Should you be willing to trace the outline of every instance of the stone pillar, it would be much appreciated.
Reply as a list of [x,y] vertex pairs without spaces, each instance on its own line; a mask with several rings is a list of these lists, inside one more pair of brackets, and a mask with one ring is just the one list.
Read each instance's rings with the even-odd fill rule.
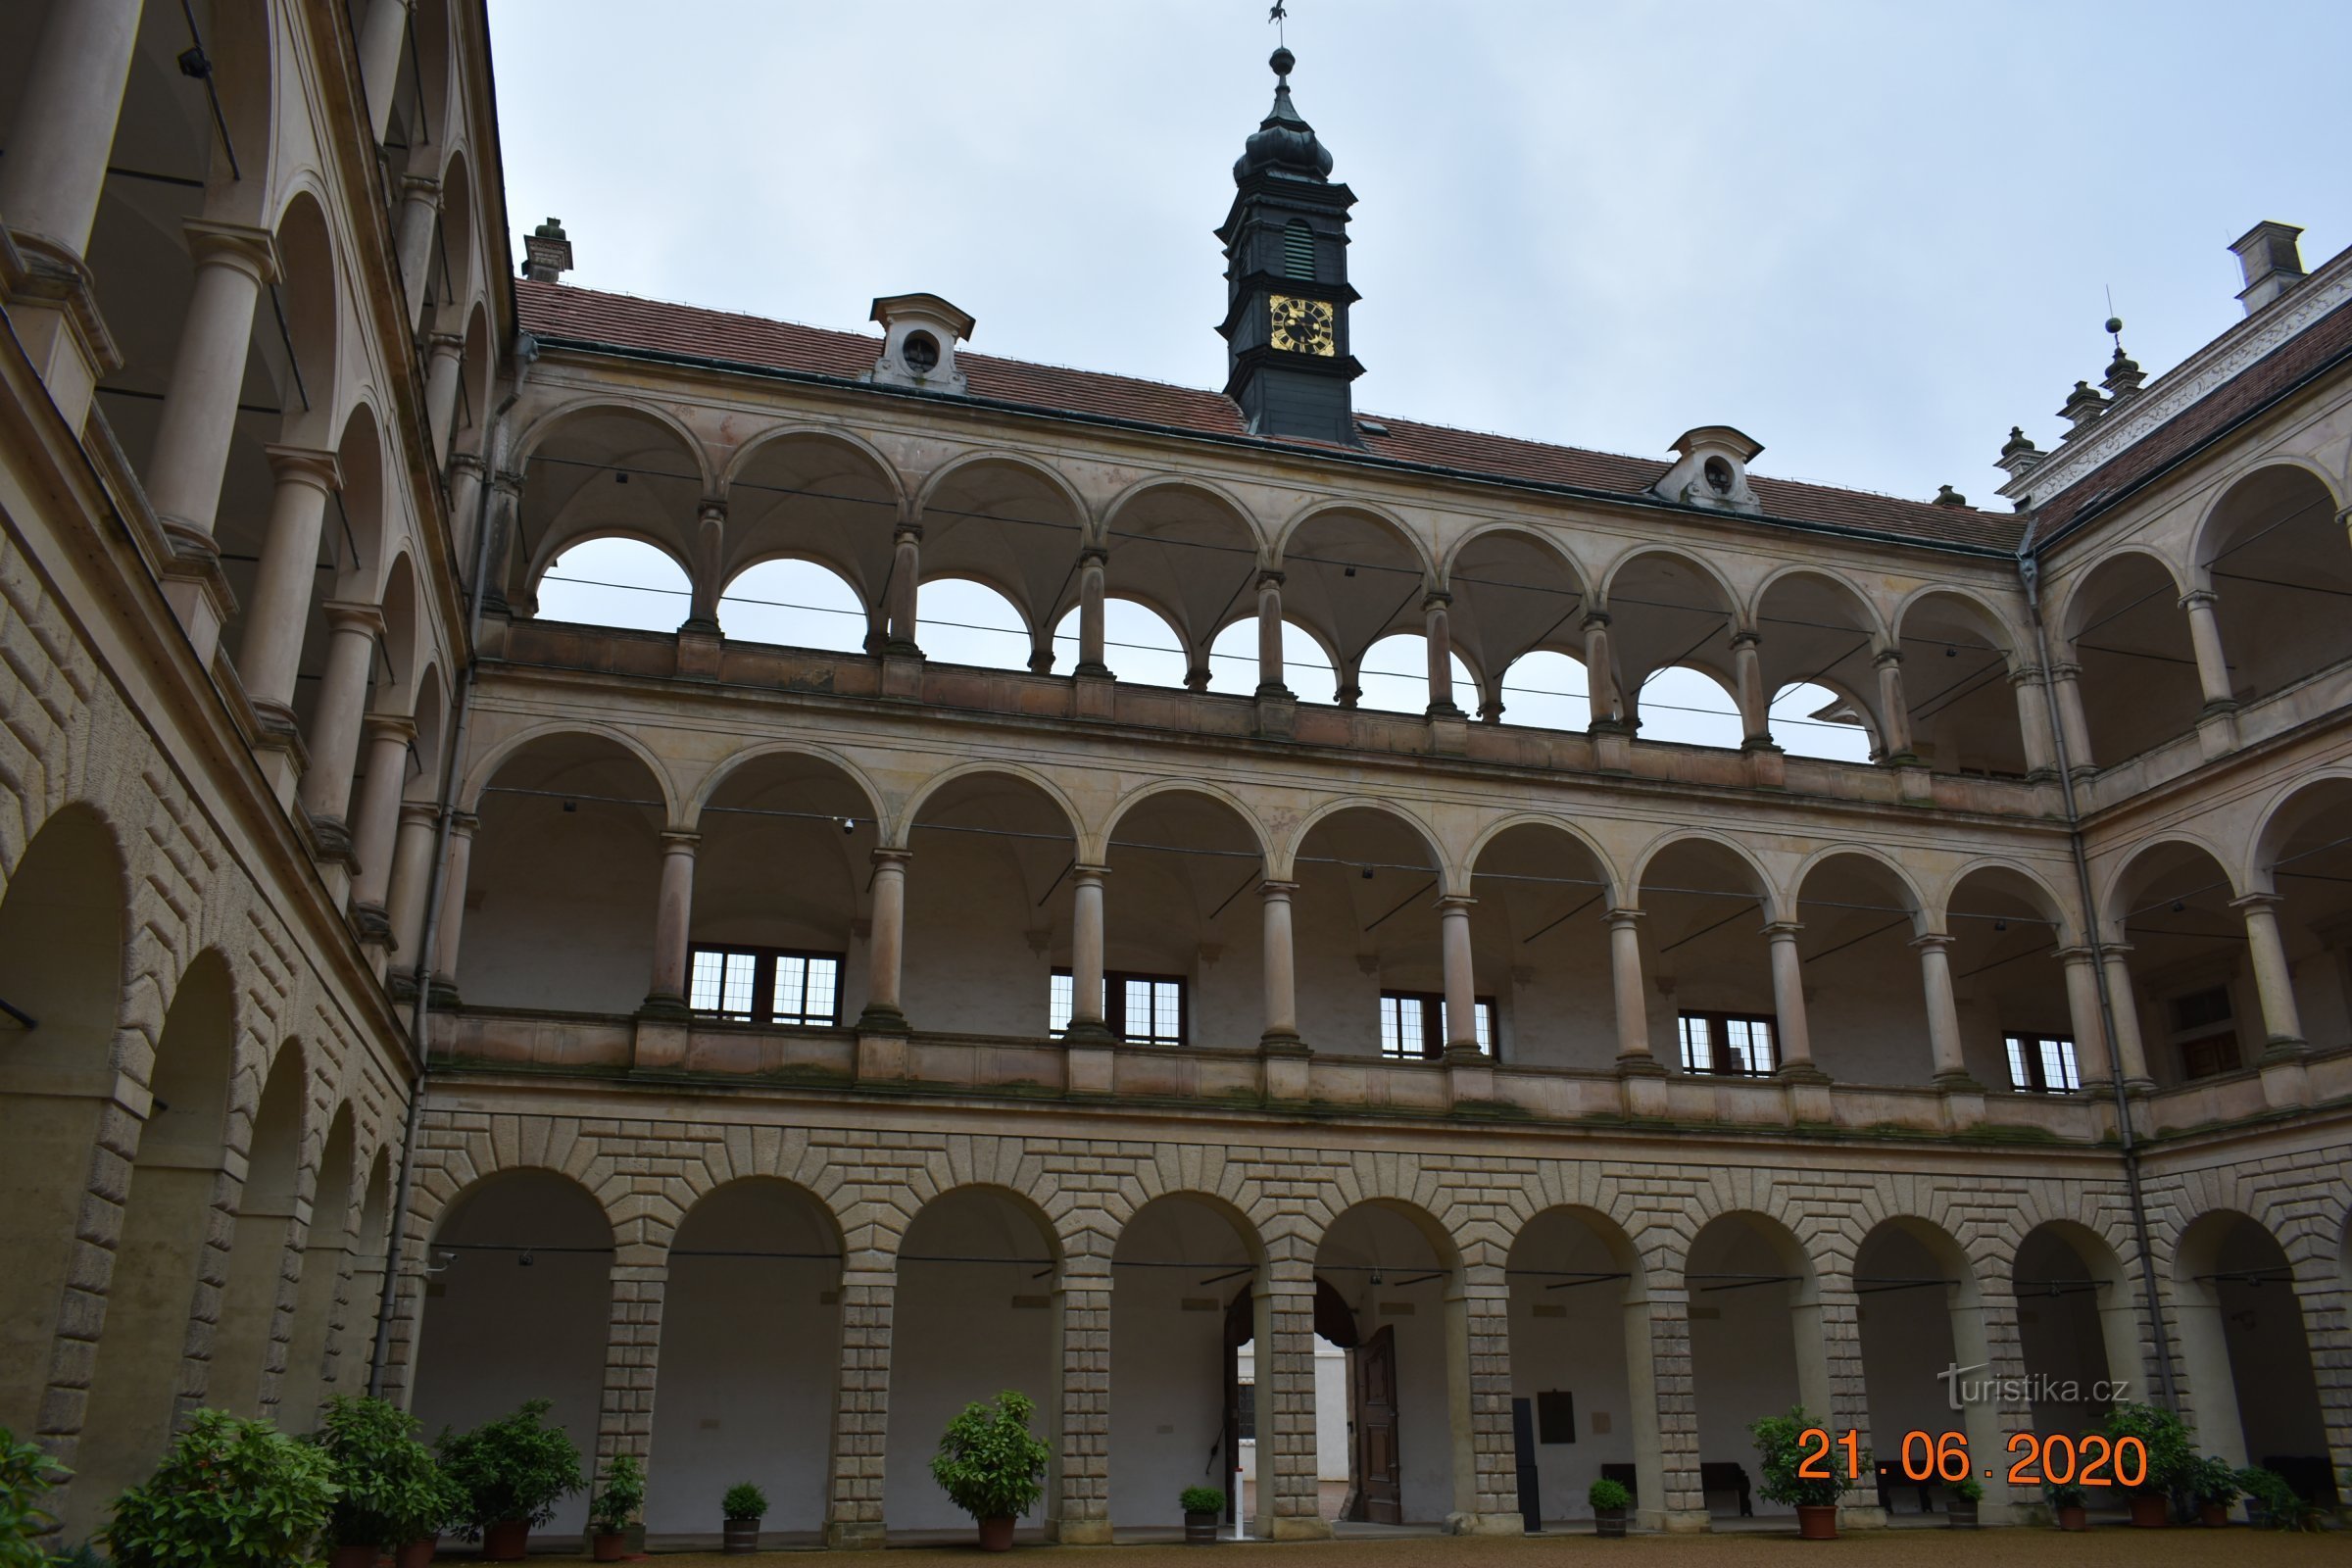
[[266,449],[276,480],[269,528],[243,631],[237,668],[249,697],[267,723],[292,734],[296,726],[292,705],[311,600],[316,584],[318,549],[326,504],[341,483],[335,455],[326,451],[272,445]]
[[370,713],[364,721],[367,760],[352,827],[352,852],[358,866],[352,891],[351,914],[364,939],[387,946],[392,935],[387,906],[410,747],[416,731],[413,720],[403,715]]
[[895,1263],[889,1253],[853,1246],[846,1257],[842,1292],[840,1361],[831,1438],[825,1544],[835,1548],[880,1547],[884,1542],[883,1510],[892,1335],[895,1299]]
[[1255,695],[1262,697],[1287,697],[1293,695],[1285,683],[1284,653],[1284,629],[1281,591],[1286,575],[1279,571],[1261,570],[1257,582],[1257,612],[1259,679]]
[[[435,838],[437,808],[430,801],[405,801],[400,805],[387,914],[395,951],[404,956],[404,965],[414,965],[420,956],[427,885]],[[461,903],[463,888],[451,888],[450,893]]]
[[917,592],[920,576],[919,551],[920,527],[911,523],[901,523],[895,531],[893,564],[887,596],[889,634],[884,651],[889,654],[920,658],[917,631]]
[[1449,895],[1439,900],[1442,945],[1442,969],[1444,981],[1445,1053],[1448,1057],[1480,1055],[1476,1033],[1474,964],[1469,914],[1477,900]]
[[0,171],[0,217],[12,229],[43,241],[75,261],[85,254],[103,187],[139,26],[143,0],[77,0],[50,6],[33,53]]
[[428,335],[428,365],[426,382],[426,408],[434,462],[445,461],[453,432],[456,407],[461,385],[464,338],[456,333],[438,332]]
[[1798,922],[1779,921],[1766,925],[1776,1010],[1776,1029],[1781,1057],[1777,1076],[1787,1080],[1804,1082],[1826,1082],[1829,1076],[1812,1061],[1797,936],[1803,927]]
[[2266,1033],[2266,1055],[2300,1055],[2306,1051],[2292,980],[2277,919],[2277,910],[2282,900],[2275,894],[2256,893],[2232,901],[2231,907],[2240,910],[2247,933],[2249,958],[2258,990]]
[[1913,762],[1917,760],[1913,748],[1910,719],[1901,677],[1902,657],[1899,650],[1890,648],[1878,653],[1873,662],[1878,672],[1885,737],[1885,754],[1880,760],[1891,763]]
[[348,850],[346,819],[363,720],[366,712],[376,641],[383,629],[382,613],[374,605],[331,600],[323,606],[330,633],[325,670],[312,723],[308,767],[302,779],[301,802],[316,830],[320,830],[322,849]]
[[[482,602],[486,612],[535,614],[535,599],[518,607],[510,603],[506,593],[513,576],[512,556],[517,532],[516,519],[522,476],[509,469],[489,476],[492,495],[482,525],[490,530],[485,564],[486,579],[482,589]],[[534,595],[536,591],[526,586],[525,596]]]
[[1664,1071],[1651,1047],[1646,1017],[1639,932],[1642,910],[1612,907],[1605,916],[1609,928],[1612,986],[1618,1045],[1617,1065],[1621,1072],[1657,1073]]
[[1107,553],[1099,547],[1089,547],[1081,552],[1079,569],[1080,607],[1080,652],[1075,673],[1080,676],[1113,678],[1105,658],[1104,593]]
[[[256,228],[195,220],[184,224],[195,268],[192,297],[180,336],[145,479],[147,492],[158,515],[177,543],[209,552],[233,430],[259,293],[279,274],[275,247],[269,232]],[[20,150],[12,148],[7,163],[15,163]]]
[[2079,772],[2091,770],[2095,765],[2080,685],[2080,665],[2072,663],[2052,663],[2050,669],[2068,768]]
[[1059,1388],[1059,1405],[1054,1414],[1054,1459],[1049,1473],[1054,1485],[1047,1498],[1049,1537],[1063,1544],[1110,1544],[1109,1513],[1110,1331],[1113,1284],[1109,1257],[1073,1252],[1065,1259],[1056,1291]]
[[904,877],[910,851],[885,848],[871,852],[874,868],[868,948],[868,1000],[856,1025],[861,1033],[906,1034],[910,1027],[902,1007],[901,984],[905,901]]
[[[1653,1266],[1644,1302],[1629,1303],[1626,1328],[1629,1397],[1635,1406],[1634,1424],[1639,1512],[1644,1527],[1676,1533],[1693,1533],[1708,1530],[1708,1514],[1700,1476],[1693,1368],[1686,1257],[1673,1271]],[[1659,1282],[1670,1276],[1679,1283],[1669,1287]]]
[[2317,1388],[2321,1418],[2331,1463],[2340,1475],[2352,1461],[2352,1291],[2332,1259],[2315,1250],[2298,1257],[2293,1263],[2291,1287],[2302,1316],[2309,1358]]
[[1320,1514],[1316,1434],[1318,1406],[1314,1359],[1314,1279],[1311,1259],[1278,1258],[1267,1265],[1265,1294],[1258,1300],[1255,1348],[1256,1425],[1260,1460],[1255,1535],[1276,1541],[1326,1539],[1332,1532]]
[[666,830],[662,833],[662,858],[657,904],[651,982],[644,1006],[652,1011],[680,1012],[686,1010],[695,858],[701,836],[693,832]]
[[[1978,1398],[1966,1400],[1959,1424],[1968,1434],[1972,1454],[2001,1454],[1993,1479],[1984,1482],[1984,1523],[2027,1523],[2023,1511],[2043,1501],[2038,1488],[2010,1489],[2007,1482],[2007,1455],[2002,1446],[2008,1434],[2032,1430],[2033,1423],[2014,1277],[2006,1271],[1987,1271],[1973,1304],[1968,1287],[1948,1287],[1956,1361],[1962,1366],[1984,1363]],[[1880,1434],[1882,1443],[1894,1444],[1897,1434]],[[2014,1511],[2003,1516],[2002,1505]]]
[[1919,953],[1936,1081],[1941,1088],[1980,1089],[1966,1070],[1948,955],[1953,938],[1940,932],[1917,936],[1911,944]]
[[[622,1453],[633,1456],[650,1469],[651,1449],[662,1323],[667,1276],[666,1263],[615,1262],[611,1271],[609,1318],[601,1405],[593,1469],[600,1473],[604,1465]],[[631,1247],[623,1254],[644,1250]]]
[[2215,608],[2218,598],[2212,590],[2192,591],[2180,600],[2180,608],[2186,612],[2205,709],[2205,712],[2233,710],[2237,706],[2233,696]]
[[1619,721],[1620,708],[1608,634],[1610,615],[1595,612],[1587,615],[1582,624],[1592,728],[1615,726]]
[[[1850,1276],[1822,1269],[1806,1301],[1801,1297],[1793,1311],[1800,1395],[1809,1412],[1838,1434],[1854,1430],[1860,1451],[1875,1451],[1859,1330],[1860,1304]],[[1839,1523],[1850,1528],[1880,1527],[1886,1522],[1871,1477],[1866,1474],[1839,1505]],[[1842,1449],[1832,1453],[1833,1463],[1842,1463]],[[1883,1458],[1897,1457],[1891,1450]]]
[[1094,865],[1073,866],[1072,1016],[1064,1040],[1072,1044],[1107,1042],[1111,1037],[1104,1020],[1103,990],[1103,919],[1102,881],[1108,867]]
[[706,498],[699,505],[690,584],[690,612],[679,631],[717,635],[722,631],[718,610],[724,562],[727,504],[724,500]]
[[1294,882],[1269,880],[1260,884],[1261,906],[1263,990],[1263,1028],[1260,1045],[1281,1048],[1301,1046],[1297,1016],[1295,997],[1292,897],[1298,885]]
[[2086,947],[2060,948],[2055,955],[2063,964],[2071,1026],[2074,1033],[2078,1072],[2083,1092],[2093,1094],[2104,1088],[2111,1074],[2109,1054],[2097,988],[2097,971],[2093,953]]
[[2051,714],[2043,682],[2043,672],[2037,665],[2013,670],[2009,677],[2015,699],[2021,730],[2021,739],[2030,778],[2055,777],[2057,768],[2051,725]]
[[1769,699],[1763,685],[1758,633],[1751,631],[1739,631],[1731,639],[1734,662],[1736,694],[1743,728],[1742,750],[1774,749],[1769,722]]
[[480,821],[477,815],[466,812],[453,812],[443,875],[443,894],[435,933],[431,982],[453,1000],[458,995],[456,986],[472,840]]
[[1453,696],[1449,615],[1450,594],[1433,591],[1426,597],[1423,605],[1428,662],[1429,699],[1428,716],[1463,717]]
[[456,452],[449,457],[448,473],[452,537],[455,545],[461,583],[470,589],[476,557],[476,530],[485,522],[482,514],[483,469],[480,458],[473,453]]
[[2129,944],[2109,943],[2103,949],[2115,1036],[2113,1046],[2127,1089],[2144,1092],[2154,1089],[2139,1030],[2138,1011],[2128,959],[2132,949]]
[[374,140],[380,144],[386,134],[399,70],[403,60],[412,0],[369,0],[358,41],[363,82]]
[[1508,1278],[1500,1263],[1465,1264],[1448,1284],[1445,1304],[1448,1364],[1446,1369],[1453,1430],[1454,1519],[1447,1521],[1463,1534],[1519,1535],[1525,1530],[1519,1507],[1512,1401]]
[[398,180],[399,204],[396,238],[396,250],[413,331],[421,323],[433,259],[435,229],[441,202],[440,181],[427,175],[408,174]]

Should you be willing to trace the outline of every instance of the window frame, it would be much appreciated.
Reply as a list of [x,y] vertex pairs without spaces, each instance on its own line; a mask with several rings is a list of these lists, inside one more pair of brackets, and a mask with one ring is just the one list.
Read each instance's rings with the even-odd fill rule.
[[[1763,1081],[1775,1077],[1783,1060],[1777,1014],[1759,1014],[1714,1009],[1683,1009],[1677,1012],[1678,1061],[1683,1072],[1695,1076],[1719,1076]],[[1762,1070],[1738,1066],[1730,1042],[1730,1025],[1735,1022],[1763,1025],[1771,1063]],[[1703,1066],[1692,1066],[1686,1027],[1693,1020],[1704,1024],[1708,1034],[1709,1063]]]
[[[1104,1026],[1123,1044],[1180,1050],[1191,1045],[1192,1012],[1188,975],[1104,969],[1102,1006]],[[1177,1036],[1171,1041],[1149,1029],[1139,1037],[1129,1033],[1125,1026],[1127,985],[1131,982],[1152,985],[1171,984],[1176,987]],[[1064,1038],[1067,1026],[1055,1027],[1053,1021],[1053,979],[1070,979],[1074,1003],[1074,972],[1068,965],[1054,965],[1050,972],[1048,1004],[1048,1039]]]
[[[2240,1034],[2236,992],[2226,978],[2207,985],[2184,988],[2163,997],[2169,1045],[2180,1067],[2181,1083],[2196,1082],[2243,1070],[2247,1066],[2244,1042]],[[2177,1024],[2178,1009],[2184,1004],[2219,994],[2226,1015],[2183,1027]]]
[[[2077,1042],[2070,1036],[2005,1031],[2003,1037],[2012,1093],[2059,1095],[2081,1092],[2082,1087]],[[2074,1080],[2071,1084],[2054,1086],[2046,1082],[2047,1057],[2044,1048],[2053,1046],[2061,1050],[2066,1074]],[[2018,1082],[2021,1064],[2030,1082]]]
[[[840,1028],[847,975],[846,953],[772,947],[733,943],[689,943],[687,1000],[694,1017],[717,1022],[774,1028]],[[779,1019],[773,1009],[776,962],[788,958],[831,961],[835,967],[830,1018],[819,1020],[806,1013]],[[731,1013],[723,1008],[725,995],[724,968],[722,964],[719,1008],[704,1008],[693,1005],[697,959],[704,955],[753,958],[752,1007],[748,1014]],[[807,993],[804,977],[804,1004]]]
[[[1383,988],[1378,997],[1383,1008],[1390,1002],[1419,1004],[1421,1011],[1423,1050],[1419,1055],[1389,1050],[1385,1018],[1381,1019],[1380,1058],[1389,1061],[1424,1061],[1441,1059],[1446,1045],[1444,1018],[1444,994]],[[1499,1061],[1498,1004],[1494,995],[1474,995],[1474,1020],[1480,1031],[1482,1049],[1494,1060]]]

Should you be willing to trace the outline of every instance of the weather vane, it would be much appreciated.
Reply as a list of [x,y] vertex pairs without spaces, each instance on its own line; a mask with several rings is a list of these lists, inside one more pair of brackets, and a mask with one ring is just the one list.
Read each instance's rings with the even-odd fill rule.
[[1275,0],[1270,9],[1268,21],[1278,27],[1278,44],[1287,44],[1286,28],[1287,15],[1287,7],[1286,0]]

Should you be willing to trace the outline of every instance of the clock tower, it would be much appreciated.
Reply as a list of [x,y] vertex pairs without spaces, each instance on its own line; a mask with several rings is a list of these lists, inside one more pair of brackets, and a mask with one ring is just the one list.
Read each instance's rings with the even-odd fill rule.
[[1363,369],[1349,352],[1348,308],[1358,296],[1347,281],[1347,220],[1354,198],[1346,185],[1329,180],[1333,159],[1292,105],[1288,80],[1296,58],[1284,47],[1270,58],[1278,82],[1272,108],[1233,168],[1238,194],[1218,234],[1227,256],[1228,313],[1218,329],[1228,342],[1229,375],[1224,392],[1238,404],[1250,432],[1360,445],[1351,413],[1349,384]]

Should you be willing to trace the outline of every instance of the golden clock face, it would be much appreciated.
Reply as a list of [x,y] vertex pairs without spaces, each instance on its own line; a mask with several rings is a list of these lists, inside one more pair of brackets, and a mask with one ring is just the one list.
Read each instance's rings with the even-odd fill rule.
[[1270,319],[1270,346],[1278,351],[1332,357],[1336,354],[1334,311],[1328,302],[1273,294],[1268,300]]

